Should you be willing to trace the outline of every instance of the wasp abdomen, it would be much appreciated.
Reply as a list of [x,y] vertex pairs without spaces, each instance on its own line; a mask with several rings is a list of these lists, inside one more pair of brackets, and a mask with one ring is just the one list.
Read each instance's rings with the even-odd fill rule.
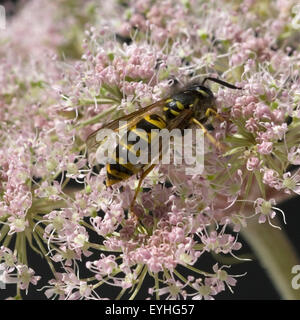
[[169,120],[176,118],[183,110],[187,108],[187,105],[184,104],[179,100],[171,98],[166,101],[166,105],[163,109],[164,113],[166,119]]
[[116,163],[111,163],[107,164],[107,178],[106,185],[110,186],[114,184],[127,179],[138,172],[145,166],[142,164],[133,163],[130,156],[139,157],[142,151],[145,151],[148,147],[148,155],[151,156],[151,130],[155,129],[160,130],[166,128],[166,121],[160,116],[156,114],[152,114],[146,116],[136,123],[133,127],[129,128],[126,134],[121,139],[119,144],[118,144],[114,153],[114,159]]

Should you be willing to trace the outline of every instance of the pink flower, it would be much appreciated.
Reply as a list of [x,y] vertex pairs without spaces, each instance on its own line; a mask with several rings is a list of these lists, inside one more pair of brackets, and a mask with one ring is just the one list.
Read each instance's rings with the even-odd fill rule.
[[282,187],[286,189],[285,190],[288,194],[291,191],[295,192],[296,194],[300,194],[300,177],[298,169],[292,176],[291,172],[287,172],[284,174],[283,175]]
[[[3,283],[10,284],[15,283],[19,286],[21,290],[25,290],[27,295],[29,284],[32,283],[33,285],[37,285],[37,283],[40,279],[42,277],[33,275],[35,274],[34,270],[25,265],[21,264],[17,263],[19,264],[15,264],[15,268],[13,269],[8,270],[4,270],[2,275],[1,275],[0,279]],[[16,274],[11,273],[14,269],[16,272]]]
[[264,141],[263,142],[257,145],[258,149],[258,152],[264,155],[271,154],[273,149],[273,144],[272,142]]
[[260,120],[272,120],[273,118],[272,112],[271,112],[270,108],[266,105],[262,103],[258,103],[256,106],[256,108],[254,114],[255,117]]
[[10,235],[11,235],[16,232],[22,232],[26,229],[25,228],[29,226],[29,223],[27,219],[26,221],[24,217],[19,217],[21,218],[10,216],[8,219],[10,230],[8,233]]
[[115,256],[111,255],[107,256],[107,257],[103,254],[101,254],[101,258],[100,259],[93,262],[87,262],[87,268],[93,271],[98,275],[95,276],[99,278],[99,280],[102,279],[103,276],[112,274],[118,267],[117,263],[115,261]]
[[263,183],[270,186],[271,187],[277,189],[281,189],[282,185],[282,184],[279,178],[279,174],[275,171],[271,169],[266,169],[268,168],[261,170],[264,172],[263,177]]
[[243,275],[238,275],[232,276],[227,273],[224,269],[225,267],[229,268],[229,266],[223,266],[219,269],[218,264],[217,262],[213,267],[213,271],[215,272],[215,277],[209,278],[207,282],[212,286],[218,291],[222,291],[225,290],[225,284],[233,294],[233,291],[231,287],[236,285],[237,281],[234,277],[240,277]]
[[258,159],[260,158],[254,157],[250,157],[247,161],[247,170],[251,171],[256,170],[258,169],[261,163],[262,162]]
[[269,224],[274,227],[279,229],[281,228],[272,224],[270,219],[273,219],[276,215],[276,211],[280,212],[283,216],[284,221],[286,224],[284,214],[282,210],[274,206],[276,203],[274,199],[269,199],[271,200],[267,201],[261,198],[259,198],[254,202],[255,210],[255,214],[259,214],[259,223],[265,223],[268,219]]
[[295,165],[299,165],[300,163],[300,148],[297,146],[293,146],[289,151],[288,155],[288,159],[290,162],[291,163]]
[[28,291],[28,287],[31,282],[33,285],[37,285],[37,282],[42,278],[39,276],[34,276],[35,273],[33,269],[26,267],[28,266],[22,265],[17,265],[16,268],[18,272],[18,282],[22,290],[26,290],[26,292]]
[[201,299],[208,300],[214,300],[213,296],[220,292],[212,285],[211,286],[211,282],[209,278],[205,278],[205,281],[203,285],[201,279],[198,279],[198,282],[197,280],[193,283],[193,287],[197,290],[197,293],[193,295],[192,299],[195,300],[203,300]]
[[253,118],[251,118],[247,120],[246,123],[245,127],[249,132],[253,133],[257,132],[258,128],[258,124],[256,120]]
[[[201,239],[204,245],[205,245],[204,250],[210,252],[208,251],[213,251],[217,253],[221,253],[221,252],[225,254],[230,253],[231,255],[233,250],[238,250],[242,247],[241,243],[237,242],[236,238],[228,234],[224,234],[223,232],[220,232],[220,234],[216,234],[218,233],[214,231],[208,236],[209,235],[202,235]],[[225,229],[223,226],[223,230]]]

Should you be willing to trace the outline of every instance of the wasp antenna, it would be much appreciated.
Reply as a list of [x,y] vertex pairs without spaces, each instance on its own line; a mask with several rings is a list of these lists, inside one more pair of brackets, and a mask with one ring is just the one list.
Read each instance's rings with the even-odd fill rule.
[[225,86],[232,89],[237,89],[241,90],[243,88],[237,87],[231,84],[221,80],[217,78],[209,77],[207,77],[203,80],[202,85],[204,85],[204,84],[207,80],[215,82]]

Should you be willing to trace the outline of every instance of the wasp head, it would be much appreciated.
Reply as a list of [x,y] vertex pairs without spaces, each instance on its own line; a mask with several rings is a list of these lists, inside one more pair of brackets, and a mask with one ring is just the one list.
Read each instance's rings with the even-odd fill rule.
[[194,84],[187,88],[186,92],[191,94],[195,98],[193,107],[194,109],[194,116],[197,120],[202,122],[207,118],[206,113],[208,108],[216,110],[215,102],[215,98],[212,91],[207,87],[199,84]]

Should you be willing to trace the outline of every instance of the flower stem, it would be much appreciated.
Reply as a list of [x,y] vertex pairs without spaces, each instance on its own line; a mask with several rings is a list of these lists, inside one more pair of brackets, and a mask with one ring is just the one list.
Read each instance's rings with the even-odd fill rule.
[[105,117],[109,114],[113,112],[113,111],[117,109],[118,105],[114,104],[111,108],[107,109],[93,117],[83,122],[79,123],[76,127],[78,129],[80,129],[88,125],[93,124],[97,122],[101,119]]
[[156,300],[160,300],[159,291],[159,283],[158,274],[154,274],[155,286],[155,290]]
[[[267,223],[259,225],[255,219],[251,219],[248,223],[247,228],[242,229],[242,234],[254,251],[261,264],[266,270],[274,285],[283,299],[292,300],[300,300],[300,290],[293,289],[291,282],[294,276],[291,272],[292,267],[295,265],[300,265],[300,260],[297,256],[293,247],[283,230],[279,230],[270,226]],[[279,225],[278,221],[275,225]]]
[[129,300],[133,300],[138,293],[141,288],[142,285],[144,281],[144,279],[147,273],[147,269],[145,266],[144,268],[140,275],[138,279],[138,284],[135,290],[131,296],[130,296]]

